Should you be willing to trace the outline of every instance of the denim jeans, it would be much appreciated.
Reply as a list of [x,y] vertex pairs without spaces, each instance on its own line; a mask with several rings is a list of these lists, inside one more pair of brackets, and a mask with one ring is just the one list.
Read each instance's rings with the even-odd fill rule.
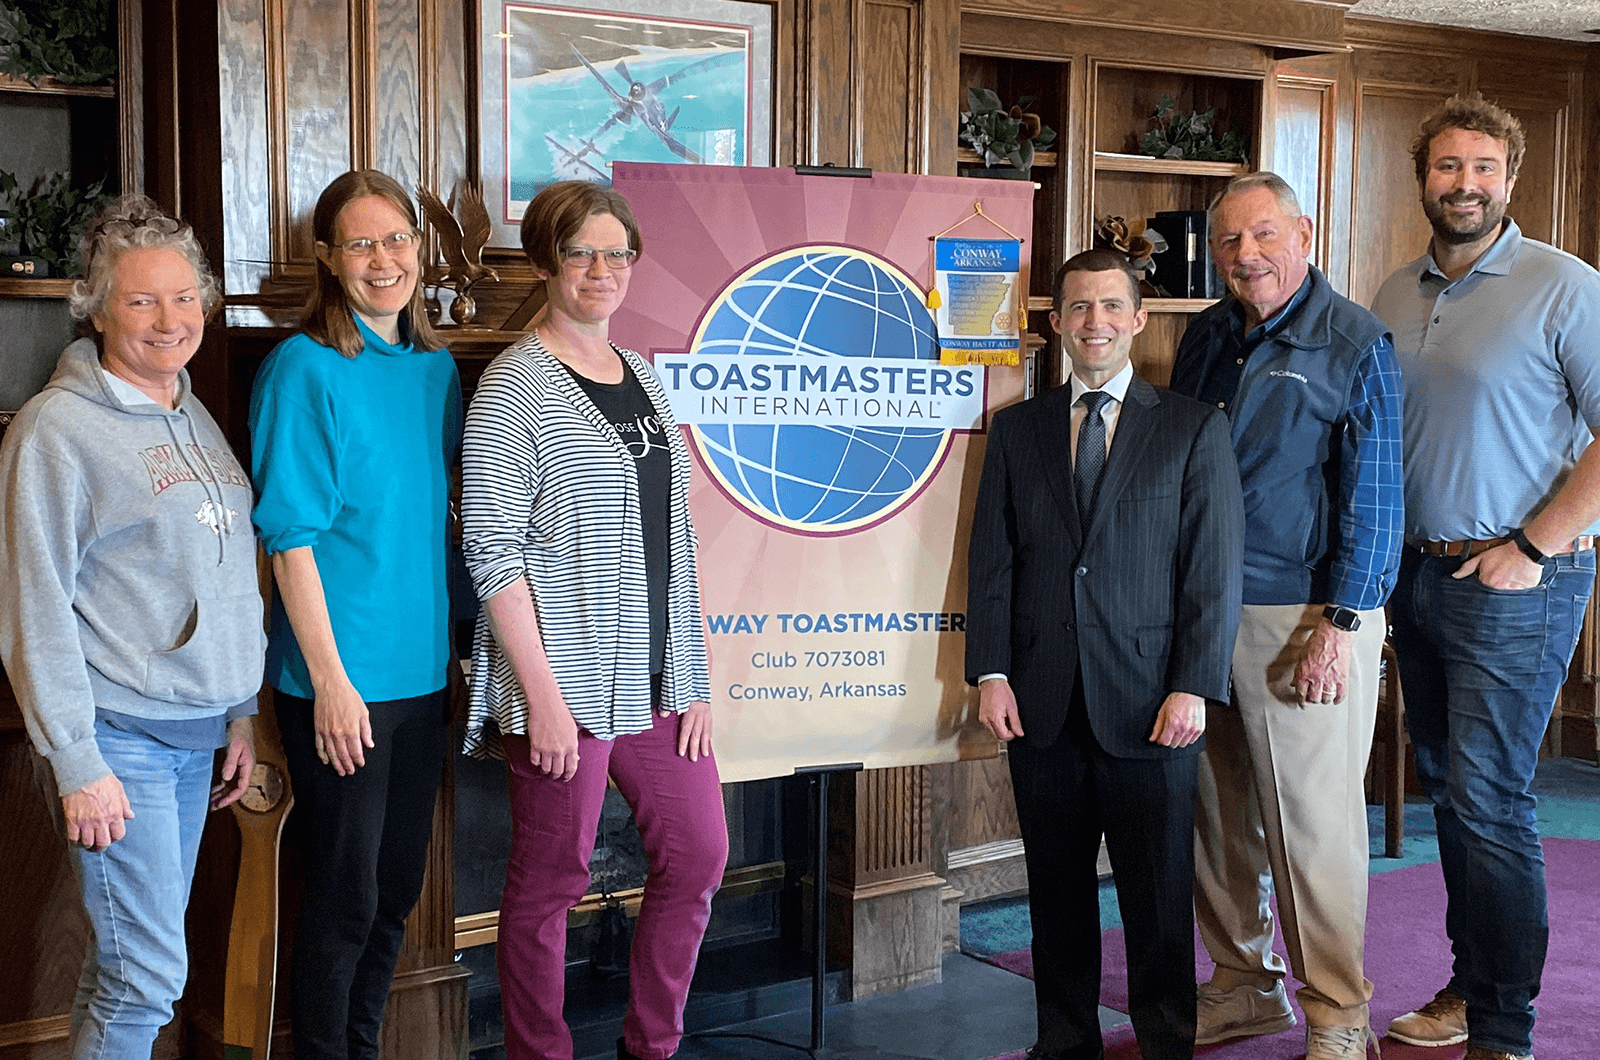
[[97,854],[73,844],[72,856],[91,930],[90,943],[70,1019],[73,1060],[123,1060],[149,1056],[157,1033],[170,1020],[186,981],[185,913],[209,797],[214,752],[176,749],[144,736],[122,732],[97,722],[94,729],[100,753],[121,783],[135,816],[126,822],[126,835]]
[[1392,605],[1396,648],[1419,781],[1434,806],[1447,897],[1446,928],[1455,955],[1450,988],[1467,1002],[1470,1044],[1523,1055],[1531,1052],[1531,1037],[1549,933],[1544,862],[1535,823],[1535,797],[1530,793],[1539,747],[1572,656],[1595,577],[1594,551],[1549,558],[1538,586],[1524,590],[1498,590],[1484,586],[1475,576],[1453,579],[1463,560],[1405,553]]

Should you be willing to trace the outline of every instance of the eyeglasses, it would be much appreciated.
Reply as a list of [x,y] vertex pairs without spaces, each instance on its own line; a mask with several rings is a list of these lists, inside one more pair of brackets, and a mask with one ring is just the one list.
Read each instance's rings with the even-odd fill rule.
[[639,254],[636,250],[629,248],[595,248],[579,245],[569,245],[561,248],[560,252],[563,265],[586,268],[592,267],[597,257],[601,258],[611,270],[628,269]]
[[331,244],[325,243],[321,244],[339,250],[350,258],[365,258],[371,256],[380,243],[392,255],[398,255],[402,253],[415,252],[419,238],[418,232],[402,230],[391,233],[378,239],[366,238],[359,238]]

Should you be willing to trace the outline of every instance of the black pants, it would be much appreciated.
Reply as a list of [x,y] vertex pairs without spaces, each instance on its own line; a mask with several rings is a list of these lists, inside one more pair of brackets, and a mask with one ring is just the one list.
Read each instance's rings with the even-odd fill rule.
[[1098,1016],[1101,974],[1100,923],[1096,862],[1102,830],[1112,866],[1126,940],[1131,1020],[1145,1060],[1190,1060],[1194,1046],[1196,1002],[1193,912],[1193,830],[1197,756],[1144,759],[1114,758],[1101,748],[1091,733],[1079,688],[1060,737],[1040,748],[1042,732],[1011,741],[1008,756],[1027,863],[1039,1048],[1069,1060],[1098,1060],[1104,1055]]
[[404,922],[420,896],[436,798],[449,738],[446,691],[368,705],[374,746],[364,751],[365,765],[344,778],[316,757],[312,701],[277,693],[274,700],[295,800],[289,823],[298,830],[304,857],[304,887],[291,970],[291,1008],[296,1060],[377,1060],[383,1012],[404,935]]

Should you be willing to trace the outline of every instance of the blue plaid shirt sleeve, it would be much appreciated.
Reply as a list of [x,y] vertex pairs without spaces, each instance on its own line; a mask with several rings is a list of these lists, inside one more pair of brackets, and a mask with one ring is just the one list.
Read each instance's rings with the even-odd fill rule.
[[1329,593],[1331,604],[1365,611],[1384,605],[1393,589],[1399,565],[1404,528],[1404,499],[1402,469],[1402,386],[1400,372],[1390,338],[1385,334],[1368,347],[1359,361],[1345,419],[1339,488],[1335,502],[1341,542],[1333,557]]

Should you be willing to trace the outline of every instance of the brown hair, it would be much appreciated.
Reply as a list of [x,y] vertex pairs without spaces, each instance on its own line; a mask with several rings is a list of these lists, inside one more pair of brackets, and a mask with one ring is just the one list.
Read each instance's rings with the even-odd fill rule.
[[208,267],[204,254],[189,224],[165,213],[157,203],[142,194],[126,194],[106,205],[87,227],[78,245],[83,278],[74,283],[69,304],[70,313],[77,319],[86,319],[101,311],[110,293],[117,269],[126,254],[137,249],[162,249],[174,251],[183,256],[193,269],[204,315],[208,321],[221,304],[222,296],[218,283]]
[[1431,145],[1434,139],[1445,132],[1456,129],[1480,132],[1500,142],[1506,150],[1508,180],[1516,177],[1525,153],[1526,142],[1521,122],[1505,109],[1488,101],[1477,91],[1468,96],[1452,96],[1425,117],[1410,147],[1419,184],[1426,182]]
[[[329,266],[319,260],[316,275],[301,315],[300,327],[312,338],[350,358],[360,355],[365,343],[356,324],[351,303],[341,280]],[[344,208],[359,199],[376,195],[391,203],[417,232],[417,212],[408,194],[394,179],[381,172],[369,169],[344,173],[329,184],[320,195],[312,216],[312,235],[317,242],[332,247],[337,241],[337,219]],[[419,255],[416,284],[403,315],[408,323],[410,340],[418,349],[439,350],[445,344],[427,318],[424,306],[422,277],[423,265]]]
[[1127,277],[1132,293],[1132,304],[1135,311],[1141,308],[1142,300],[1139,288],[1139,278],[1125,254],[1115,250],[1098,248],[1081,252],[1067,259],[1058,269],[1053,279],[1052,300],[1053,311],[1059,316],[1062,310],[1064,281],[1070,272],[1102,272],[1115,271],[1123,273]]
[[628,235],[629,247],[638,253],[643,253],[642,236],[630,206],[624,197],[609,187],[583,181],[565,181],[552,184],[541,190],[529,204],[520,225],[520,240],[529,263],[552,274],[559,273],[561,266],[561,248],[576,235],[590,216],[609,214],[622,223]]

